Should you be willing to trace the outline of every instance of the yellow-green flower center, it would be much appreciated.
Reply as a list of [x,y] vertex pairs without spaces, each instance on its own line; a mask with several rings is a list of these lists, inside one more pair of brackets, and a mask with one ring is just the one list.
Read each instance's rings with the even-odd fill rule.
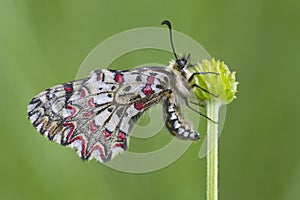
[[[191,85],[196,84],[205,89],[204,90],[195,86],[192,91],[199,99],[206,100],[215,100],[212,98],[215,98],[223,104],[228,104],[236,98],[237,88],[238,83],[235,79],[235,72],[230,72],[229,68],[222,62],[218,60],[213,59],[211,60],[202,60],[202,62],[198,63],[194,66],[188,70],[193,73],[202,72],[213,72],[218,74],[209,73],[205,74],[196,74],[191,82]],[[213,94],[219,97],[214,97],[212,94]],[[206,90],[210,92],[209,93],[205,91]]]

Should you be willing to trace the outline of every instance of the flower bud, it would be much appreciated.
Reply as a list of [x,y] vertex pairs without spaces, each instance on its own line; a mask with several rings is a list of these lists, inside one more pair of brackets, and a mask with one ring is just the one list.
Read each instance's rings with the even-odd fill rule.
[[[224,64],[225,63],[215,59],[207,60],[206,59],[189,68],[190,73],[196,73],[192,81],[191,80],[191,85],[195,84],[201,87],[193,87],[192,91],[199,99],[204,100],[208,100],[212,101],[216,100],[221,102],[221,104],[228,104],[236,98],[237,88],[238,83],[235,78],[235,72],[230,72],[228,66]],[[209,73],[202,73],[207,72]],[[196,74],[199,73],[201,74]]]

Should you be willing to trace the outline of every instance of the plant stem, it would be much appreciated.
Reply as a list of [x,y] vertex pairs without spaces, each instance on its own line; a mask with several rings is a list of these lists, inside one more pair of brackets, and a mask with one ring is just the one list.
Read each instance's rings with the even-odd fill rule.
[[[209,153],[207,157],[207,200],[217,200],[218,198],[218,124],[208,120],[207,129],[207,149]],[[217,101],[209,101],[207,104],[207,116],[213,120],[217,122],[218,122],[218,118],[219,110],[221,103]]]

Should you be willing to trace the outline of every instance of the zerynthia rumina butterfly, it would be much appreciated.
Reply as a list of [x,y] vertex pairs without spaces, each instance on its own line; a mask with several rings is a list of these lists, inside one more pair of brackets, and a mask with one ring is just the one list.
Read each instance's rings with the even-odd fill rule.
[[32,99],[28,106],[28,117],[32,124],[39,132],[50,140],[69,147],[74,148],[82,159],[90,159],[94,158],[101,162],[109,161],[117,154],[127,148],[129,143],[129,134],[134,124],[143,112],[155,104],[162,102],[165,119],[165,123],[170,133],[177,137],[184,139],[196,140],[199,139],[199,135],[184,118],[181,112],[180,106],[183,101],[189,108],[207,118],[207,117],[189,105],[188,97],[192,95],[195,90],[199,88],[211,94],[199,85],[195,84],[193,80],[195,74],[217,74],[213,72],[192,72],[188,69],[192,66],[189,62],[189,56],[185,57],[177,57],[173,47],[171,24],[166,20],[161,23],[169,26],[171,43],[176,60],[170,62],[169,67],[158,67],[154,66],[138,68],[129,70],[109,70],[105,69],[92,71],[90,76],[86,78],[69,82],[52,87],[42,92]]

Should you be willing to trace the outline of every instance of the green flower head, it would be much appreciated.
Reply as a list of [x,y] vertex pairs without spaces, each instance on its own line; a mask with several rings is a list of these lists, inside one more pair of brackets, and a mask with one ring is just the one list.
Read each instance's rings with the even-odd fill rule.
[[[223,104],[227,104],[231,102],[236,98],[237,88],[238,83],[235,78],[235,72],[230,72],[229,68],[223,62],[214,59],[208,60],[205,59],[198,63],[194,66],[189,69],[191,73],[200,73],[195,75],[193,80],[190,84],[196,84],[200,86],[206,90],[196,87],[193,88],[192,91],[199,99],[206,100],[212,100],[210,101],[217,100]],[[204,72],[209,72],[206,74],[202,73]],[[217,97],[212,96],[216,95]]]

